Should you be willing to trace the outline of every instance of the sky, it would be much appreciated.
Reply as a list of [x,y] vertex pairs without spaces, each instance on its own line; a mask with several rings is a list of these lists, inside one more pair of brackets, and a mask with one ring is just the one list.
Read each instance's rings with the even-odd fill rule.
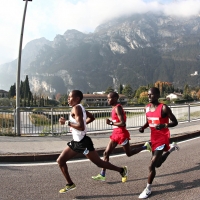
[[[113,18],[136,13],[144,13],[149,11],[153,11],[157,12],[161,11],[166,14],[182,16],[186,17],[188,16],[200,14],[200,0],[33,0],[28,2],[25,23],[23,38],[23,47],[30,41],[39,38],[44,37],[49,40],[53,40],[57,34],[64,34],[64,32],[70,29],[75,29],[85,33],[93,32],[97,26]],[[0,65],[12,61],[18,57],[19,46],[23,14],[25,5],[25,1],[21,0],[0,0]]]

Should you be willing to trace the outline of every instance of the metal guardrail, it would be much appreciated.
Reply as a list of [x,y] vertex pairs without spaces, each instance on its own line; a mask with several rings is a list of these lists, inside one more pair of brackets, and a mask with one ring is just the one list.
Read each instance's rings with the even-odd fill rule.
[[[65,125],[60,125],[58,121],[61,116],[65,117],[67,120],[70,113],[70,107],[48,107],[24,108],[20,107],[20,117],[21,135],[47,135],[51,134],[55,135],[60,134],[65,134],[69,132],[69,128]],[[8,107],[0,107],[0,135],[18,135],[16,128],[16,112],[14,108]],[[179,122],[191,121],[195,120],[200,119],[200,104],[186,104],[182,105],[169,106]],[[88,109],[95,117],[95,121],[88,125],[88,132],[94,132],[111,130],[111,126],[107,125],[105,122],[105,118],[110,118],[111,108],[109,107],[107,108],[102,108],[94,109],[90,108]],[[145,123],[146,119],[144,111],[144,107],[123,107],[127,115],[127,129],[140,127]]]

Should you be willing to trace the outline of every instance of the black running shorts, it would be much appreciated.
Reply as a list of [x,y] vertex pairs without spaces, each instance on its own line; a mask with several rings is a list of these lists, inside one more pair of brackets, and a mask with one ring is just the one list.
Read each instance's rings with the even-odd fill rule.
[[82,154],[86,155],[90,152],[88,151],[93,151],[95,150],[91,138],[85,135],[83,139],[82,140],[78,142],[73,140],[72,141],[67,143],[68,146],[74,151],[80,153],[84,153]]

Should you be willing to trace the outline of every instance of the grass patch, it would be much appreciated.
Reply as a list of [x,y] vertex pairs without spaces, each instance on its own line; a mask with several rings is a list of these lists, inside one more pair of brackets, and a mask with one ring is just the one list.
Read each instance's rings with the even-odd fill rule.
[[32,123],[36,126],[42,126],[51,124],[51,120],[46,117],[46,116],[39,114],[30,114],[29,116]]
[[13,117],[12,113],[4,113],[0,114],[0,128],[9,128],[14,126],[14,115]]
[[4,128],[0,130],[0,136],[15,136],[15,134],[14,130],[11,129],[13,128]]
[[[200,111],[196,111],[191,113],[190,114],[190,119],[193,118],[195,119],[200,118]],[[184,117],[178,118],[178,121],[184,121],[188,120],[188,113],[187,113],[182,116]]]

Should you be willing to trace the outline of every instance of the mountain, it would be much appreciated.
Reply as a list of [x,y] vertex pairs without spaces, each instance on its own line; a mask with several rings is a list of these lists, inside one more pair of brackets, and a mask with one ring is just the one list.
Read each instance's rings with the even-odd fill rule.
[[[21,79],[24,79],[23,75],[25,69],[30,67],[30,63],[34,61],[36,58],[36,56],[41,49],[44,45],[50,45],[53,43],[44,38],[39,38],[41,39],[36,39],[29,42],[24,48],[22,52],[21,67]],[[16,83],[16,79],[17,73],[18,61],[16,58],[14,61],[0,65],[0,88],[4,88],[5,90],[9,90],[10,86]],[[12,73],[15,72],[16,72],[16,73]]]
[[[183,88],[185,84],[195,86],[199,84],[200,79],[200,75],[190,76],[196,71],[200,71],[200,16],[195,16],[188,18],[182,18],[151,13],[137,14],[127,17],[118,18],[100,25],[96,29],[94,33],[86,34],[80,32],[76,30],[68,30],[62,35],[57,35],[53,42],[49,41],[44,38],[34,40],[27,44],[23,51],[22,59],[23,61],[22,68],[23,74],[28,75],[31,89],[34,92],[48,94],[65,93],[73,89],[79,89],[85,92],[103,91],[110,86],[116,89],[122,84],[130,84],[133,89],[137,89],[140,85],[146,85],[149,83],[153,83],[159,80],[173,83],[175,87]],[[13,67],[16,63],[16,60],[4,65],[5,68],[3,73],[9,74],[9,66]],[[1,72],[0,76],[4,76]]]

